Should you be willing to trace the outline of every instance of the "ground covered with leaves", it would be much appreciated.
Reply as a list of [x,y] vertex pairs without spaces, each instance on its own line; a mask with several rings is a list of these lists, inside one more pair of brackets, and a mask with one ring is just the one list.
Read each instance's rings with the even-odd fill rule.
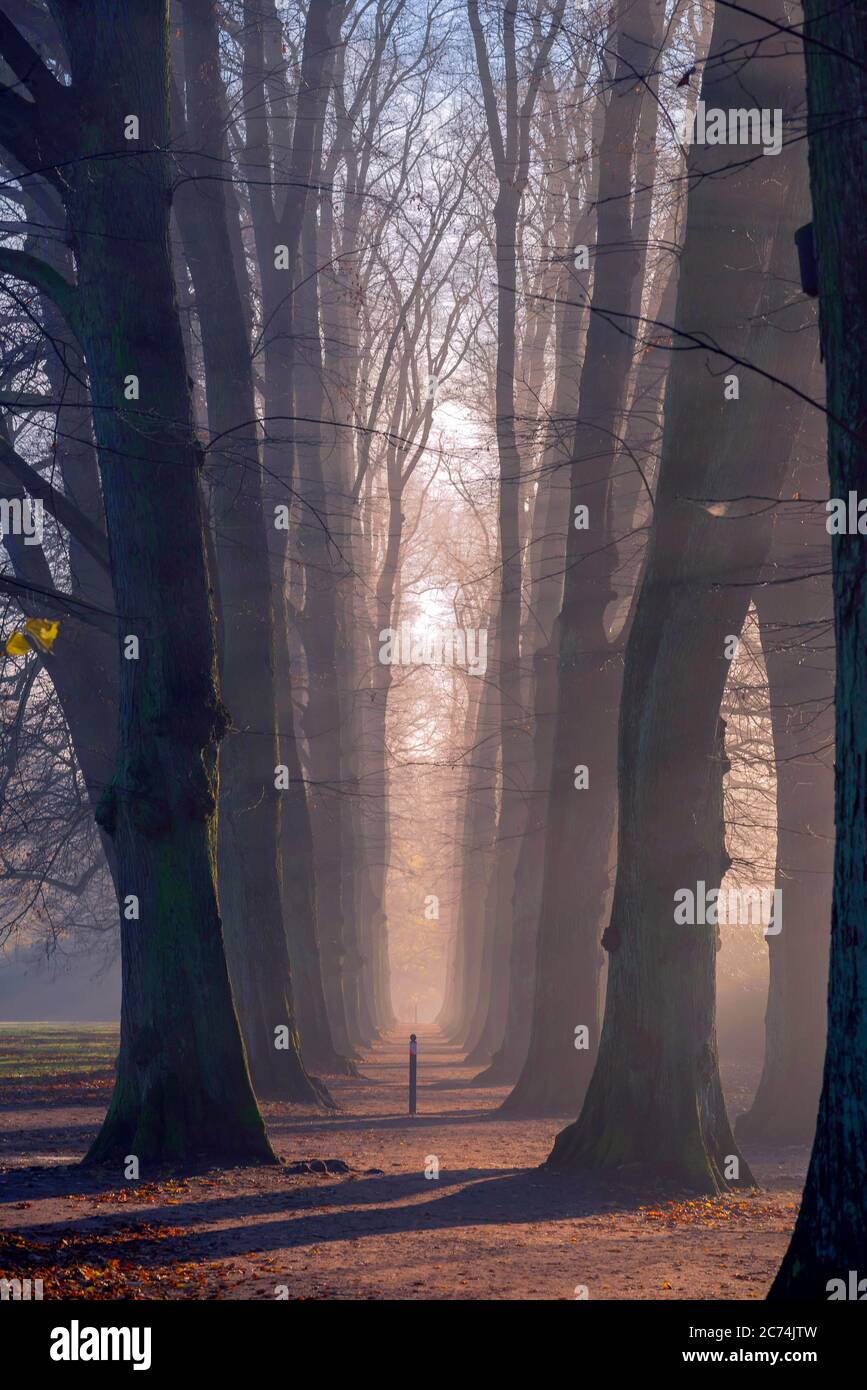
[[[78,1167],[108,1101],[116,1032],[66,1026],[55,1057],[41,1025],[3,1025],[0,1031],[0,1278],[42,1279],[44,1298],[463,1299],[737,1299],[763,1298],[789,1241],[808,1155],[806,1148],[746,1152],[761,1187],[709,1200],[676,1193],[640,1193],[539,1170],[564,1120],[515,1121],[496,1114],[505,1090],[472,1087],[473,1070],[433,1035],[420,1034],[419,1114],[406,1115],[406,1040],[393,1038],[363,1063],[363,1079],[328,1078],[340,1111],[326,1115],[278,1103],[263,1107],[281,1167],[213,1169],[193,1174],[154,1172],[128,1182],[122,1172]],[[750,1090],[751,1078],[736,1070],[726,1079],[733,1113]]]

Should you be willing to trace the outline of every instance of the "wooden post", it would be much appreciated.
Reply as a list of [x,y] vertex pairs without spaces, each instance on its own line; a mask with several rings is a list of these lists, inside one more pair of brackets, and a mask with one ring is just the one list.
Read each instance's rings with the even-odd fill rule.
[[416,1034],[412,1033],[410,1037],[409,1058],[409,1115],[416,1115],[417,1073],[417,1043]]

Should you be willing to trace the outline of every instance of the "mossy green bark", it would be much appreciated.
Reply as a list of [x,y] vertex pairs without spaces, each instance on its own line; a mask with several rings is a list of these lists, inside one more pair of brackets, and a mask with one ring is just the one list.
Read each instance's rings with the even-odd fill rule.
[[[63,179],[67,232],[79,277],[73,301],[65,306],[89,370],[119,632],[139,637],[139,658],[119,660],[119,720],[116,772],[99,805],[98,820],[115,845],[119,894],[128,907],[121,926],[123,994],[117,1077],[111,1106],[87,1158],[120,1163],[132,1153],[143,1163],[201,1160],[275,1161],[252,1090],[226,969],[216,886],[217,748],[227,726],[217,679],[214,626],[200,487],[202,458],[192,419],[190,390],[173,290],[169,247],[168,8],[164,0],[145,0],[128,7],[99,0],[87,6],[65,5],[55,8],[72,79],[58,99],[67,107],[69,155]],[[123,130],[129,113],[139,116],[139,140],[127,143]]]

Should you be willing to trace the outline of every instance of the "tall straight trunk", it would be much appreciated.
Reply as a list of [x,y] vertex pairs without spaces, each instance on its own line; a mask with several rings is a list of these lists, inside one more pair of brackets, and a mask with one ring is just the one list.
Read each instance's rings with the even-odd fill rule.
[[482,989],[482,965],[485,930],[485,906],[493,856],[496,825],[496,755],[498,722],[497,713],[497,689],[494,681],[476,678],[473,683],[476,707],[472,738],[468,745],[468,773],[461,850],[461,872],[458,920],[461,986],[451,1033],[456,1042],[465,1045],[474,1010]]
[[[484,706],[485,729],[477,734],[477,746],[484,750],[483,763],[488,781],[483,803],[493,816],[490,856],[483,855],[481,863],[485,878],[478,881],[477,895],[472,905],[470,919],[476,924],[472,942],[473,985],[468,998],[468,1013],[463,1042],[469,1062],[477,1061],[476,1049],[483,1035],[491,1009],[493,986],[494,954],[498,943],[496,882],[499,851],[498,830],[502,808],[502,724],[500,712],[501,694],[496,672],[498,668],[499,636],[499,616],[498,611],[488,641],[488,660],[487,699]],[[484,846],[487,827],[482,820],[482,837],[476,842]],[[495,606],[499,596],[492,596]]]
[[[555,315],[555,388],[549,428],[542,457],[538,493],[534,510],[531,561],[532,584],[521,654],[533,652],[533,781],[528,797],[527,821],[517,857],[512,908],[513,921],[507,1014],[502,1044],[479,1081],[494,1085],[515,1080],[525,1060],[529,1043],[536,978],[536,958],[553,765],[557,696],[557,652],[552,640],[562,599],[569,516],[570,488],[563,469],[569,454],[562,433],[570,432],[578,407],[578,350],[586,315],[584,306],[572,298],[571,267],[567,261],[561,271]],[[568,244],[575,244],[584,217],[580,217]]]
[[[775,519],[772,564],[755,596],[767,672],[777,783],[777,832],[776,885],[783,898],[783,931],[768,938],[770,968],[763,1073],[750,1111],[739,1117],[734,1128],[739,1140],[776,1144],[804,1144],[813,1141],[821,1084],[825,1039],[828,955],[834,840],[833,714],[834,658],[828,633],[832,602],[830,577],[825,575],[830,547],[824,506],[818,501],[804,520],[804,504],[788,504]],[[793,494],[819,499],[827,486],[825,457],[811,450],[809,460],[793,474]],[[824,426],[817,413],[815,425]]]
[[[297,613],[297,626],[303,643],[307,672],[307,697],[300,717],[308,751],[315,874],[318,892],[325,987],[340,1053],[350,1054],[353,1046],[346,1025],[343,981],[345,928],[341,877],[343,865],[342,776],[344,730],[337,651],[339,633],[336,586],[343,562],[339,541],[333,533],[332,520],[335,499],[330,492],[323,465],[326,405],[319,310],[319,251],[315,205],[310,204],[304,220],[299,268],[294,296],[295,367],[295,433],[296,490],[300,506],[296,509],[295,553],[304,575],[304,603]],[[315,179],[320,179],[321,120],[313,156]]]
[[497,846],[490,889],[493,896],[494,929],[490,992],[484,1024],[477,1039],[470,1041],[469,1062],[486,1063],[502,1040],[505,1025],[512,926],[511,907],[517,859],[526,818],[530,748],[526,730],[526,713],[522,697],[520,638],[522,562],[519,528],[519,501],[521,493],[521,461],[515,430],[516,263],[514,247],[521,190],[502,184],[494,212],[496,236],[497,300],[496,430],[500,476],[498,528],[501,585],[499,609],[496,676],[500,692],[500,807],[497,826]]
[[[562,259],[553,314],[555,385],[550,417],[545,433],[533,516],[529,563],[531,587],[521,638],[522,675],[532,661],[532,681],[533,777],[526,824],[515,870],[508,1006],[503,1041],[483,1076],[491,1085],[515,1080],[528,1054],[535,993],[537,956],[556,724],[558,666],[554,627],[562,604],[570,502],[569,456],[574,429],[587,327],[587,305],[573,297],[575,287],[571,248],[589,243],[595,224],[592,186],[586,201],[568,226],[566,217],[557,223],[556,233]],[[587,134],[592,142],[602,140],[604,103],[595,104]]]
[[278,711],[280,738],[280,761],[287,768],[289,785],[281,794],[280,836],[281,840],[282,897],[288,944],[296,988],[296,1008],[303,1055],[308,1065],[329,1074],[357,1075],[352,1062],[336,1048],[326,1002],[319,939],[319,909],[315,890],[313,829],[294,725],[292,701],[292,673],[289,666],[289,643],[284,640],[277,645]]
[[[276,506],[289,504],[297,488],[295,408],[296,333],[297,328],[294,300],[309,186],[315,173],[326,97],[332,0],[312,0],[307,13],[298,98],[291,141],[280,24],[273,0],[262,5],[245,5],[244,82],[248,107],[244,155],[262,294],[262,352],[265,370],[265,462],[270,482],[265,491],[266,513],[273,517]],[[341,966],[340,913],[331,895],[334,873],[321,875],[317,884],[322,972],[334,1045],[341,1056],[351,1047],[345,1023],[339,973]],[[290,611],[286,591],[286,530],[269,531],[270,560],[277,579],[275,599],[277,639],[283,647],[289,640]],[[325,837],[317,836],[321,805],[317,797],[327,796],[333,787],[333,769],[316,765],[314,779],[322,774],[322,787],[311,791],[311,812],[318,853]],[[296,535],[313,536],[327,523],[327,514],[293,506],[291,518]],[[338,730],[326,709],[332,727],[315,751],[327,751]],[[284,700],[281,738],[291,738],[289,707]],[[321,677],[327,702],[334,686],[327,669]],[[311,725],[318,709],[318,690],[311,692]],[[288,649],[280,653],[283,670],[290,670]],[[328,623],[318,629],[320,641],[328,643]],[[290,150],[287,171],[282,151]],[[314,653],[313,672],[319,670]]]
[[[864,797],[867,756],[867,626],[864,603],[867,568],[863,535],[836,535],[832,540],[834,605],[837,648],[836,717],[836,826],[826,1060],[814,1144],[801,1207],[791,1243],[769,1295],[773,1299],[828,1298],[831,1278],[847,1284],[850,1269],[863,1276],[867,1259],[867,1044],[867,884],[864,873],[867,838]],[[832,8],[806,0],[805,47],[808,91],[810,172],[820,285],[821,327],[827,382],[830,496],[846,499],[850,490],[867,495],[867,351],[867,260],[864,227],[867,167],[862,131],[867,97],[863,60],[867,45],[867,14],[863,7]]]
[[499,470],[498,536],[500,579],[496,676],[500,694],[500,802],[497,826],[497,849],[489,891],[493,898],[494,933],[491,952],[491,986],[483,1025],[469,1040],[471,1062],[487,1062],[502,1040],[507,1010],[514,879],[526,811],[532,750],[523,700],[520,653],[522,558],[519,512],[522,464],[515,427],[517,277],[516,244],[518,219],[529,172],[530,127],[540,84],[566,7],[563,0],[556,0],[545,38],[538,45],[523,102],[519,98],[516,47],[516,11],[506,2],[502,15],[505,68],[505,122],[501,125],[477,0],[467,2],[498,190],[493,212],[497,285],[497,336],[495,390],[495,422]]
[[464,716],[461,746],[464,751],[463,776],[457,785],[454,822],[455,861],[459,868],[459,886],[455,897],[454,924],[449,935],[443,1002],[436,1023],[445,1036],[450,1037],[454,1034],[463,1015],[466,980],[466,936],[463,919],[463,895],[461,887],[468,860],[468,849],[472,823],[469,802],[470,776],[484,686],[478,679],[466,677],[467,700]]
[[[296,439],[297,494],[304,504],[295,511],[295,553],[302,567],[305,601],[290,613],[282,547],[272,541],[272,559],[279,578],[278,688],[282,691],[279,714],[281,760],[289,769],[289,788],[283,797],[281,823],[284,907],[294,901],[297,915],[286,914],[291,956],[294,941],[305,988],[298,1005],[302,1046],[311,1063],[331,1073],[357,1075],[349,1056],[340,981],[342,941],[340,886],[341,857],[339,792],[341,727],[335,655],[336,619],[333,597],[333,542],[329,521],[329,501],[322,468],[320,427],[325,403],[319,320],[316,208],[307,207],[302,231],[301,268],[294,295],[294,326],[298,339],[295,390],[298,435]],[[297,744],[288,622],[294,621],[303,643],[307,669],[307,700],[297,722],[307,741],[309,803]],[[321,121],[313,158],[318,178]],[[335,1046],[332,1015],[344,1049]],[[333,993],[331,1012],[325,994]]]
[[[54,7],[69,60],[71,86],[58,87],[45,69],[15,48],[7,20],[0,28],[0,50],[39,93],[33,116],[42,129],[42,162],[64,162],[67,229],[79,273],[76,288],[17,253],[3,253],[0,266],[23,271],[48,286],[83,348],[91,383],[115,597],[123,632],[139,637],[139,659],[120,659],[120,713],[116,770],[100,801],[96,819],[115,844],[121,892],[138,900],[139,919],[123,920],[121,1039],[112,1102],[88,1158],[117,1161],[133,1153],[144,1163],[210,1157],[273,1160],[250,1082],[226,969],[216,888],[217,747],[228,721],[219,693],[200,486],[202,456],[194,431],[189,385],[173,289],[169,243],[169,135],[167,6],[160,0],[122,7],[97,0],[88,7],[65,4]],[[105,158],[121,144],[126,111],[140,117],[140,157]],[[130,376],[137,378],[139,399],[129,397]],[[129,227],[135,227],[135,254],[130,254]]]
[[[392,667],[378,660],[378,647],[371,668],[369,707],[365,703],[366,745],[368,753],[364,792],[371,804],[366,820],[368,825],[366,878],[370,886],[369,920],[365,923],[368,957],[364,978],[373,1004],[373,1024],[381,1027],[382,1020],[379,1010],[381,941],[386,929],[385,904],[386,874],[390,845],[388,739],[388,702],[392,681]],[[385,556],[376,585],[374,637],[393,626],[399,610],[399,571],[404,520],[403,503],[404,485],[402,457],[394,443],[389,443],[386,461],[388,504]],[[407,387],[405,367],[397,390],[406,393]]]
[[301,1102],[329,1101],[326,1090],[308,1075],[301,1058],[281,897],[275,653],[271,577],[263,511],[262,481],[249,335],[249,305],[245,311],[230,235],[230,221],[239,215],[231,180],[212,178],[214,168],[231,169],[225,135],[229,109],[221,73],[216,7],[211,0],[185,0],[184,17],[187,134],[184,163],[192,178],[180,188],[175,205],[195,294],[205,371],[210,447],[208,473],[211,482],[224,644],[222,686],[232,721],[221,755],[220,888],[227,958],[253,1082],[259,1095]]
[[556,655],[549,646],[535,652],[533,756],[534,782],[529,791],[526,823],[517,853],[512,910],[513,927],[509,963],[508,997],[503,1040],[487,1069],[475,1079],[475,1085],[497,1085],[514,1081],[525,1059],[529,1040],[535,982],[536,950],[543,874],[548,805],[548,795],[554,750],[556,677]]
[[[337,982],[348,1035],[356,1046],[374,1031],[372,1018],[361,1018],[366,991],[359,978],[363,967],[359,903],[364,865],[364,807],[360,782],[362,690],[364,670],[358,591],[364,586],[361,505],[355,489],[355,455],[353,444],[359,395],[360,355],[360,229],[371,150],[370,140],[360,141],[344,90],[345,51],[340,41],[341,8],[335,8],[331,20],[336,123],[334,142],[324,175],[320,206],[321,272],[319,282],[325,376],[329,386],[329,428],[324,430],[323,469],[332,504],[328,520],[334,545],[331,558],[335,588],[335,663],[341,734],[339,797],[340,874],[333,882],[334,899],[339,899],[341,952]],[[334,215],[333,180],[341,159],[346,167],[342,225],[338,231]]]
[[[388,782],[386,718],[388,687],[380,687],[380,674],[391,672],[379,663],[378,624],[374,615],[382,609],[382,592],[374,577],[374,552],[369,533],[354,551],[360,583],[354,596],[353,701],[350,726],[357,794],[354,803],[356,822],[355,839],[361,850],[360,872],[356,874],[355,910],[361,961],[355,980],[359,1023],[366,1045],[371,1045],[380,1031],[393,1025],[388,982],[385,901],[386,873],[389,853]],[[400,523],[393,482],[389,524],[392,548],[400,543]],[[365,484],[372,489],[372,475],[368,472]],[[371,591],[375,596],[370,604],[364,596]],[[391,563],[386,561],[386,586]]]
[[[598,209],[594,281],[571,462],[570,509],[563,602],[554,639],[558,655],[552,773],[547,821],[536,978],[529,1047],[516,1087],[504,1105],[509,1112],[552,1113],[577,1107],[589,1080],[598,1040],[601,921],[610,888],[609,860],[616,810],[616,739],[621,639],[609,636],[608,606],[616,599],[617,537],[622,514],[615,504],[614,484],[621,424],[632,362],[632,334],[622,330],[642,280],[646,247],[633,239],[630,153],[635,142],[645,89],[634,77],[654,65],[662,28],[662,15],[644,0],[619,21],[616,64],[599,155]],[[588,1031],[576,1039],[577,1027]]]
[[[728,672],[727,638],[740,633],[751,588],[759,574],[770,540],[769,511],[741,499],[778,495],[804,407],[794,394],[742,369],[739,399],[725,399],[726,351],[803,387],[809,380],[804,361],[804,310],[782,289],[793,270],[792,234],[805,205],[805,177],[797,141],[778,157],[741,159],[726,146],[694,146],[690,159],[688,221],[678,292],[677,330],[723,345],[723,355],[702,348],[674,355],[668,382],[661,466],[647,566],[625,654],[619,737],[619,825],[617,874],[611,920],[602,942],[609,953],[607,997],[599,1056],[579,1119],[559,1135],[548,1163],[555,1168],[626,1171],[708,1192],[753,1181],[729,1127],[719,1076],[715,1026],[715,969],[719,929],[697,912],[694,924],[677,920],[678,893],[717,889],[727,868],[721,788],[726,765],[720,703]],[[719,6],[701,97],[711,109],[735,107],[746,77],[742,60],[724,56],[762,35],[763,42],[747,65],[749,90],[757,105],[794,115],[803,99],[802,65],[783,38],[770,38],[762,21]]]
[[376,1028],[364,970],[369,948],[366,930],[368,908],[365,878],[366,838],[364,823],[365,789],[363,778],[364,727],[363,720],[364,672],[369,669],[366,655],[365,608],[355,586],[366,586],[368,579],[357,511],[349,513],[346,546],[353,567],[338,586],[337,600],[340,641],[337,656],[338,681],[341,694],[341,717],[344,733],[341,762],[341,896],[345,937],[342,959],[342,991],[350,1041],[357,1047],[368,1047],[375,1036]]

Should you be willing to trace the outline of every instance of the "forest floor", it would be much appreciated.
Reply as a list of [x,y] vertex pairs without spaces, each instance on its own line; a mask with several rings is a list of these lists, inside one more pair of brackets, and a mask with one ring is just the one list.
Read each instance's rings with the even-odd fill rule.
[[[745,1150],[761,1189],[710,1200],[589,1187],[586,1179],[539,1171],[558,1130],[571,1118],[524,1121],[501,1118],[495,1112],[507,1089],[473,1088],[474,1069],[431,1031],[420,1030],[418,1115],[408,1116],[405,1035],[383,1041],[361,1067],[364,1079],[328,1078],[339,1111],[327,1115],[280,1103],[264,1105],[270,1136],[286,1167],[213,1169],[191,1176],[144,1172],[137,1184],[114,1172],[81,1170],[76,1164],[98,1127],[111,1090],[111,1072],[90,1047],[77,1070],[73,1053],[65,1052],[65,1072],[34,1064],[18,1072],[10,1065],[15,1025],[3,1025],[0,1044],[0,1277],[42,1278],[45,1298],[432,1299],[758,1299],[764,1297],[788,1242],[808,1158],[808,1149]],[[731,1115],[744,1108],[758,1077],[746,1069],[730,1069],[725,1079]],[[291,1173],[289,1166],[309,1160],[339,1160],[349,1171]],[[439,1161],[439,1177],[425,1177],[432,1155]]]

